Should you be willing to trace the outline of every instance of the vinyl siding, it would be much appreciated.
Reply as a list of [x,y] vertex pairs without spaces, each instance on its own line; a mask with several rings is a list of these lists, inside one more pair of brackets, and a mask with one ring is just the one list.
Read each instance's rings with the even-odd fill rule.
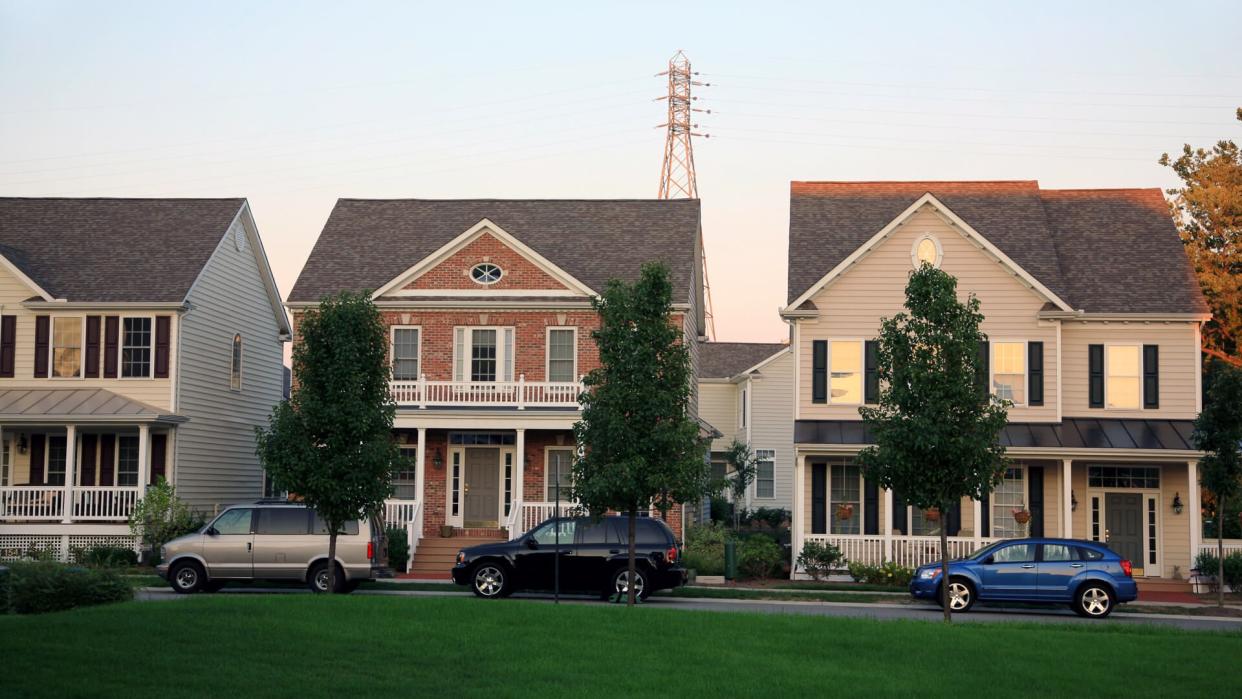
[[699,383],[699,417],[724,435],[712,441],[711,451],[722,451],[728,448],[737,423],[738,388],[735,383]]
[[[1197,417],[1196,373],[1200,370],[1200,354],[1193,322],[1168,323],[1162,322],[1141,323],[1066,322],[1062,330],[1063,353],[1061,358],[1064,376],[1063,411],[1065,416],[1104,418],[1191,419]],[[1090,408],[1088,392],[1088,346],[1092,344],[1125,344],[1134,345],[1155,344],[1159,346],[1159,408],[1128,410]]]
[[[774,477],[774,498],[758,498],[752,485],[752,507],[779,507],[791,511],[793,504],[793,476],[795,464],[793,442],[793,406],[792,402],[794,375],[792,353],[784,352],[780,357],[763,366],[758,373],[762,376],[751,381],[750,409],[751,417],[750,434],[752,450],[770,449],[775,451]],[[733,403],[737,405],[736,395]]]

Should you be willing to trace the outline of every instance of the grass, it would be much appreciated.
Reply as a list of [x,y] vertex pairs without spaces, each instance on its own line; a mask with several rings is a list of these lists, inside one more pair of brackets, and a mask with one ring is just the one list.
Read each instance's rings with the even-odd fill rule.
[[808,591],[804,592],[776,589],[751,589],[736,587],[722,588],[682,587],[658,594],[683,598],[699,598],[755,600],[840,602],[861,603],[903,603],[907,598],[883,594]]
[[446,598],[287,596],[202,596],[171,602],[126,603],[39,616],[0,618],[0,655],[10,669],[3,681],[5,697],[120,696],[285,696],[440,695],[505,697],[822,695],[827,693],[947,695],[987,691],[990,695],[1209,695],[1219,691],[1220,669],[1233,666],[1242,651],[1242,634],[1208,634],[1126,625],[1073,626],[964,624],[945,627],[938,623],[690,611],[591,604],[562,604]]

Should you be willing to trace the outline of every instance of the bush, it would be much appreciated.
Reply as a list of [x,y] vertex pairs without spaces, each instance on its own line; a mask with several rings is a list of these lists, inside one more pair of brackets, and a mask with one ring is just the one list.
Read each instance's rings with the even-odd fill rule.
[[710,518],[712,523],[722,523],[731,522],[732,518],[732,505],[727,499],[722,496],[715,496],[710,499]]
[[113,569],[95,569],[50,562],[23,562],[12,564],[8,574],[8,612],[22,614],[42,613],[128,600],[132,599],[133,591],[123,576]]
[[161,547],[166,543],[178,537],[197,531],[202,528],[207,520],[203,515],[194,511],[183,501],[176,496],[174,489],[165,479],[160,478],[157,484],[147,489],[146,493],[136,504],[129,522],[131,532],[140,538],[143,550],[151,552],[152,562],[158,562]]
[[138,561],[137,553],[131,548],[118,546],[101,546],[85,547],[75,547],[71,549],[71,558],[77,563],[91,567],[122,568],[136,565]]
[[773,529],[781,528],[784,523],[788,521],[788,512],[782,508],[775,508],[762,507],[747,511],[743,511],[742,520],[743,524],[761,524]]
[[819,581],[828,575],[831,570],[838,568],[840,563],[844,563],[844,557],[839,548],[832,544],[814,541],[806,541],[798,557],[797,562],[815,581]]
[[10,569],[4,565],[0,563],[0,615],[4,615],[10,612]]
[[[1224,581],[1227,586],[1234,591],[1242,591],[1242,552],[1235,551],[1226,554],[1224,561]],[[1202,551],[1195,557],[1195,567],[1201,575],[1210,577],[1209,585],[1214,589],[1218,582],[1215,577],[1220,569],[1217,556],[1214,552]]]
[[407,528],[395,526],[389,526],[386,530],[388,549],[388,567],[399,573],[405,573],[409,558],[409,542]]
[[849,573],[856,582],[877,585],[884,585],[896,587],[908,587],[915,571],[890,561],[879,566],[869,565],[861,563],[849,563],[848,567]]
[[720,522],[713,522],[708,525],[689,527],[686,532],[683,562],[684,567],[695,570],[699,575],[724,575],[724,544],[730,537],[728,530]]
[[739,547],[738,554],[738,565],[739,573],[745,578],[753,578],[766,579],[778,570],[785,556],[782,547],[769,537],[761,535],[754,535],[745,540]]

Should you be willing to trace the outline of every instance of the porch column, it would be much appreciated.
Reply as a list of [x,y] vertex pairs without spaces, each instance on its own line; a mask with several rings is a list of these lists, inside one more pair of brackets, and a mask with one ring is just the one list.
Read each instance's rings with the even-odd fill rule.
[[974,535],[974,546],[977,551],[982,545],[982,539],[985,535],[982,531],[982,504],[980,500],[976,499],[972,499],[972,528]]
[[[1192,565],[1199,552],[1202,534],[1201,502],[1200,487],[1197,472],[1197,461],[1187,461],[1188,475],[1188,496],[1189,502],[1184,503],[1184,512],[1188,513],[1190,517],[1189,527],[1190,535],[1190,560]],[[1222,517],[1218,517],[1217,527],[1223,525]]]
[[514,468],[514,482],[512,488],[511,502],[513,507],[517,507],[524,498],[525,443],[525,428],[517,428],[515,446],[516,450]]
[[1061,508],[1062,538],[1073,538],[1072,518],[1073,514],[1072,471],[1072,460],[1065,458],[1062,462],[1062,504]]
[[145,424],[138,425],[139,432],[138,449],[138,497],[141,498],[145,495],[145,491],[149,478],[150,466],[149,462],[150,454],[150,448],[149,443],[150,439],[149,426]]
[[893,497],[891,489],[883,489],[884,512],[883,525],[884,551],[884,562],[893,560],[893,541],[892,537],[893,523]]
[[76,477],[76,427],[72,425],[66,425],[66,451],[64,491],[63,500],[63,516],[62,523],[71,523],[73,519],[73,493]]
[[424,499],[425,459],[426,445],[426,428],[420,426],[417,430],[417,442],[415,466],[415,499],[421,503]]
[[[792,527],[791,540],[793,555],[795,560],[802,550],[805,515],[804,488],[804,475],[806,464],[806,455],[797,455],[795,461],[795,472],[793,482],[793,501],[791,529]],[[795,564],[791,570],[791,579],[795,578],[797,572]]]

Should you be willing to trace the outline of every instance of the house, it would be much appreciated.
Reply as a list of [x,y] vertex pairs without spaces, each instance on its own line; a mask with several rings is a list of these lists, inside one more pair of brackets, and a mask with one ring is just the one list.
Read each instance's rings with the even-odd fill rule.
[[283,348],[291,331],[249,207],[244,199],[50,199],[0,198],[0,557],[15,557],[34,547],[66,558],[72,548],[103,544],[128,546],[134,543],[126,522],[147,485],[165,477],[191,505],[202,511],[261,495],[264,481],[255,452],[254,431],[281,398]]
[[[472,540],[518,536],[551,515],[559,488],[567,485],[575,444],[572,427],[578,419],[582,377],[600,364],[591,333],[600,322],[590,303],[611,279],[636,280],[643,262],[662,261],[669,267],[675,295],[674,317],[691,343],[693,362],[703,327],[699,204],[698,200],[341,200],[336,204],[287,302],[296,328],[299,316],[326,296],[345,290],[370,292],[390,331],[396,438],[410,458],[411,468],[394,474],[395,497],[386,506],[386,521],[408,528],[417,575],[445,577],[456,549]],[[681,528],[679,507],[668,517],[675,532]]]
[[780,343],[705,342],[699,348],[699,416],[716,427],[721,436],[712,440],[711,455],[714,476],[723,477],[728,470],[724,455],[734,441],[748,445],[756,459],[756,477],[749,487],[743,502],[734,504],[748,509],[775,508],[793,511],[793,391],[794,373],[793,356],[789,345]]
[[[1200,540],[1197,453],[1190,442],[1193,421],[1201,407],[1200,325],[1210,316],[1159,189],[1043,190],[1035,181],[998,182],[794,182],[791,189],[788,302],[781,314],[791,324],[797,377],[794,395],[794,546],[808,540],[833,541],[850,560],[918,565],[937,557],[939,527],[947,527],[952,557],[994,540],[1030,534],[1101,540],[1132,561],[1136,576],[1169,580],[1188,577]],[[925,513],[863,478],[852,457],[871,441],[857,410],[877,398],[874,345],[881,319],[901,311],[907,275],[925,261],[957,277],[959,293],[978,296],[984,316],[986,381],[994,395],[1014,402],[1002,439],[1013,462],[1002,482],[984,501],[965,500],[949,513]]]

